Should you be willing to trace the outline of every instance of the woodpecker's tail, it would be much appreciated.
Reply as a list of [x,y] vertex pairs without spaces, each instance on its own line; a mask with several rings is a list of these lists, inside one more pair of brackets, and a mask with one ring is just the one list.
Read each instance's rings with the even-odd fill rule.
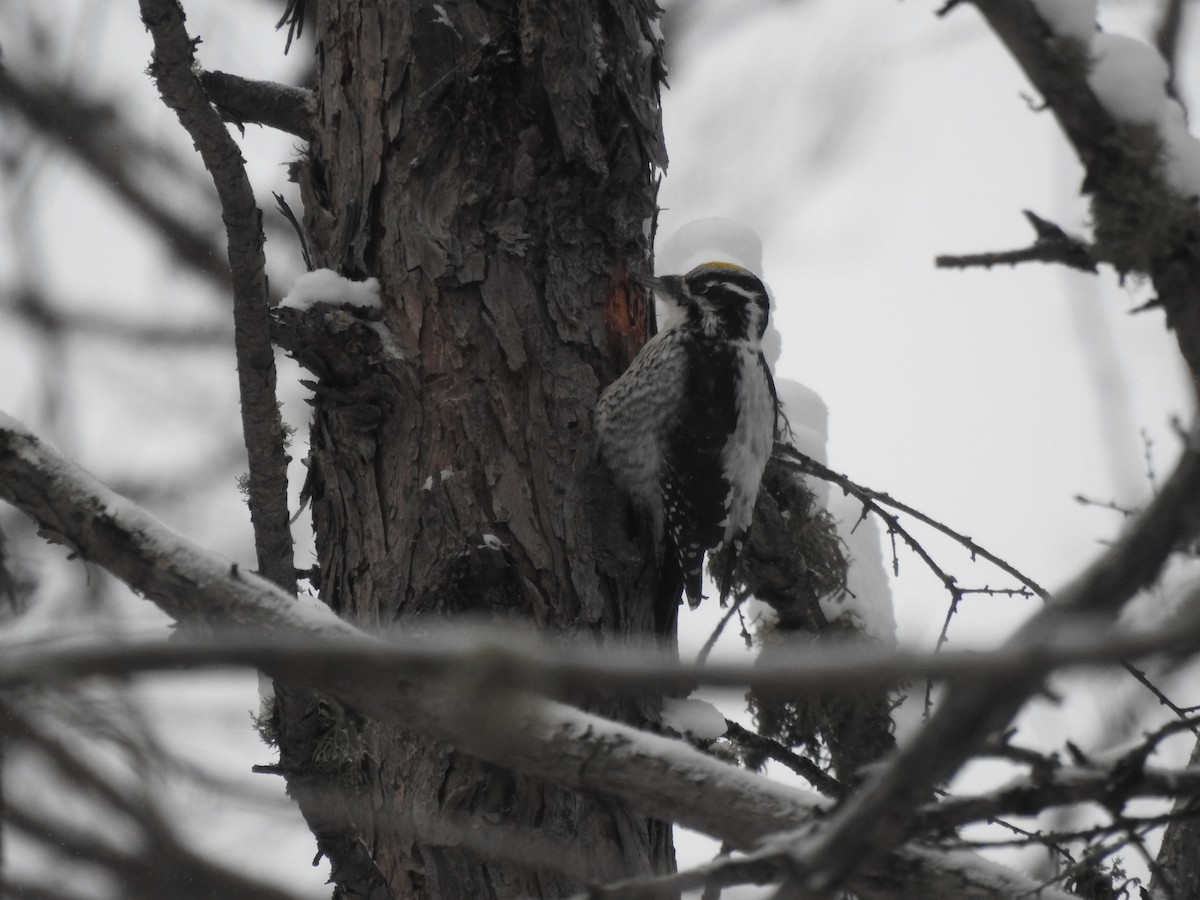
[[702,600],[702,577],[704,550],[698,546],[681,547],[668,536],[664,542],[659,581],[659,588],[656,609],[656,621],[661,631],[673,631],[677,622],[681,594],[685,594],[691,610],[697,608]]
[[689,606],[692,610],[697,608],[703,598],[701,593],[704,550],[698,547],[688,547],[679,551],[680,562],[683,578],[683,584]]
[[722,555],[724,564],[719,585],[720,593],[720,604],[723,608],[734,585],[735,575],[738,561],[750,529],[746,529],[731,540],[728,546],[723,548]]

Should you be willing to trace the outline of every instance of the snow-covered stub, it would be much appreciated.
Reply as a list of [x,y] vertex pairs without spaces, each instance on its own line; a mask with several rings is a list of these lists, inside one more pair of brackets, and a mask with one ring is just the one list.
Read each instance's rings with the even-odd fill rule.
[[361,282],[356,282],[344,277],[329,269],[318,269],[303,274],[296,279],[282,301],[283,306],[303,311],[319,303],[335,306],[350,306],[362,308],[381,308],[379,280],[373,277]]

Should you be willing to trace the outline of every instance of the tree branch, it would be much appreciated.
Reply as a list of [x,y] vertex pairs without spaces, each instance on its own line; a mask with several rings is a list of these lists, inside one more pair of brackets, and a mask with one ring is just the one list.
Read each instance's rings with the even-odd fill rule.
[[[983,679],[950,684],[934,716],[895,756],[840,807],[827,826],[812,837],[798,836],[795,851],[801,882],[818,897],[842,884],[865,860],[900,843],[912,825],[918,807],[926,802],[935,787],[951,777],[989,735],[1005,727],[1028,698],[1040,688],[1045,673],[1026,672],[1000,680]],[[1111,620],[1125,601],[1153,581],[1172,548],[1200,533],[1200,453],[1189,445],[1161,492],[1112,547],[1025,624],[1003,647],[1013,652],[1040,652],[1063,641],[1070,642],[1082,616],[1093,615],[1097,621]]]
[[777,441],[773,452],[788,459],[805,474],[809,474],[842,488],[845,493],[858,499],[866,509],[877,514],[888,525],[895,519],[882,507],[887,506],[905,514],[930,527],[964,547],[972,556],[984,559],[1028,587],[1038,596],[1046,600],[1049,596],[1048,592],[1032,579],[967,536],[924,513],[894,498],[885,492],[875,490],[858,484],[845,475],[835,471],[786,444]]
[[[325,674],[367,679],[453,682],[460,672],[488,664],[496,691],[517,690],[553,695],[599,689],[607,692],[680,691],[700,685],[729,689],[746,688],[768,696],[888,685],[920,678],[969,683],[1036,677],[1078,665],[1115,664],[1128,655],[1197,651],[1200,646],[1200,615],[1132,635],[1103,628],[1083,616],[1043,643],[988,651],[950,651],[923,653],[854,644],[805,645],[803,654],[780,653],[752,663],[684,663],[655,647],[621,650],[610,645],[550,644],[524,633],[457,623],[441,628],[423,625],[419,635],[393,635],[364,644],[346,639],[366,636],[353,630],[325,631],[324,607],[314,602],[302,604],[317,617],[288,624],[298,630],[269,635],[226,627],[193,639],[178,634],[169,640],[89,640],[90,634],[59,634],[56,640],[1,644],[0,689],[61,684],[96,676],[120,676],[143,671],[225,667],[289,670],[306,664]],[[167,550],[174,564],[183,559],[186,578],[205,577],[217,582],[205,589],[224,597],[224,607],[275,600],[243,585],[252,579],[217,562],[215,571],[186,564],[190,549]],[[813,784],[833,797],[845,789],[827,777]],[[270,623],[273,610],[239,618],[244,624]],[[97,543],[86,535],[78,549],[86,556]],[[167,586],[147,577],[148,597]],[[780,760],[811,781],[815,776],[789,760]],[[735,740],[758,737],[733,729]],[[127,529],[126,540],[137,540],[136,528]],[[0,447],[0,483],[6,477]],[[168,613],[180,615],[178,606],[167,606]],[[148,555],[139,562],[147,567],[153,563]]]
[[962,268],[977,267],[990,268],[996,265],[1015,265],[1026,262],[1058,263],[1093,275],[1098,271],[1092,248],[1080,239],[1072,237],[1056,225],[1025,209],[1024,214],[1036,231],[1037,237],[1033,246],[1017,250],[966,255],[938,255],[934,261],[937,268]]
[[291,629],[293,634],[347,635],[360,633],[319,603],[299,604],[264,579],[214,555],[168,529],[157,520],[57,454],[13,420],[0,413],[0,495],[39,523],[43,534],[106,568],[177,620],[223,627],[249,626]]
[[[898,519],[881,507],[886,506],[910,516],[944,535],[968,550],[973,558],[982,558],[1017,580],[1028,589],[1029,593],[1045,601],[1050,599],[1049,593],[1035,581],[967,536],[885,493],[865,487],[783,443],[776,443],[774,453],[787,458],[788,464],[795,465],[800,471],[841,487],[843,491],[863,503],[864,509],[876,514],[891,529]],[[1002,591],[988,588],[981,590],[963,588],[939,566],[931,564],[930,569],[942,582],[951,596],[951,603],[938,638],[938,648],[945,644],[951,619],[963,596],[972,593],[995,593],[1024,594],[1022,589]],[[1144,672],[1123,659],[1121,665],[1160,702],[1182,718],[1186,713],[1168,698],[1150,680]],[[899,535],[910,546],[916,543],[915,538],[902,530]],[[926,709],[931,708],[931,685],[927,684]],[[1136,514],[1133,510],[1120,510],[1128,519]],[[917,555],[928,564],[929,555],[922,552]]]
[[[388,645],[359,631],[318,603],[299,602],[271,584],[198,548],[66,462],[9,419],[0,417],[0,494],[37,519],[43,529],[116,574],[175,618],[248,625],[286,641],[317,638],[351,651],[358,664],[317,665],[312,654],[259,660],[265,674],[304,689],[315,690],[370,718],[435,738],[481,760],[578,789],[608,794],[649,815],[678,822],[743,849],[752,849],[761,839],[809,820],[820,806],[821,798],[722,763],[679,741],[650,734],[515,690],[497,692],[506,683],[507,661],[486,651],[453,667],[455,676],[437,690],[397,675],[376,663]],[[862,898],[927,897],[995,897],[993,892],[958,893],[961,882],[960,860],[911,849],[877,857],[876,865],[860,867],[851,883]],[[1029,887],[1028,879],[999,869],[1014,895]],[[213,645],[221,654],[238,649],[224,636]],[[14,658],[6,647],[4,663]]]
[[260,124],[292,134],[306,141],[313,140],[312,118],[315,114],[316,98],[312,91],[275,82],[246,79],[236,75],[218,71],[206,71],[199,74],[201,84],[224,119],[240,126],[246,123]]
[[744,728],[735,721],[727,719],[725,736],[732,742],[759,753],[762,757],[776,761],[806,780],[815,788],[826,796],[837,799],[842,798],[847,792],[846,786],[830,775],[810,759],[798,755],[777,741],[763,736]]
[[1017,780],[991,793],[975,796],[951,797],[924,808],[920,817],[923,825],[933,829],[952,829],[969,823],[985,821],[1008,815],[1030,816],[1054,807],[1089,802],[1108,806],[1136,798],[1157,797],[1162,798],[1185,797],[1193,798],[1200,794],[1200,766],[1174,770],[1151,768],[1138,769],[1132,772],[1117,771],[1118,767],[1098,768],[1063,768]]
[[1087,172],[1084,188],[1092,197],[1095,255],[1110,262],[1119,272],[1138,271],[1149,275],[1192,375],[1194,389],[1200,397],[1200,257],[1194,251],[1195,234],[1200,230],[1200,215],[1190,199],[1177,196],[1164,182],[1153,148],[1161,144],[1155,129],[1118,122],[1105,110],[1087,83],[1087,53],[1077,43],[1054,36],[1030,0],[973,0],[974,4],[1047,103]]
[[210,103],[194,71],[193,43],[185,29],[183,12],[177,0],[140,0],[141,18],[153,37],[154,51],[150,68],[165,104],[175,112],[198,149],[217,190],[228,238],[228,253],[233,284],[235,341],[243,427],[249,462],[249,504],[260,571],[273,582],[294,594],[295,576],[287,500],[287,472],[286,439],[277,403],[274,352],[270,337],[270,319],[263,249],[262,214],[255,202],[238,147]]
[[[1088,172],[1085,188],[1092,194],[1098,254],[1112,261],[1119,272],[1140,271],[1150,274],[1200,396],[1200,260],[1192,247],[1199,221],[1193,204],[1168,189],[1146,148],[1158,139],[1145,128],[1115,122],[1092,92],[1086,80],[1087,60],[1079,45],[1055,37],[1028,0],[974,0],[976,6],[1046,100]],[[845,804],[814,838],[796,835],[797,880],[817,896],[827,896],[866,860],[903,839],[916,807],[934,786],[951,776],[989,733],[1005,725],[1042,681],[1036,675],[1001,684],[957,684],[950,687],[937,713],[894,759]],[[1007,646],[1034,647],[1067,628],[1071,613],[1088,610],[1111,617],[1131,595],[1155,577],[1173,546],[1197,534],[1196,509],[1200,493],[1200,464],[1193,447],[1188,448],[1165,489],[1114,546],[1019,631]]]

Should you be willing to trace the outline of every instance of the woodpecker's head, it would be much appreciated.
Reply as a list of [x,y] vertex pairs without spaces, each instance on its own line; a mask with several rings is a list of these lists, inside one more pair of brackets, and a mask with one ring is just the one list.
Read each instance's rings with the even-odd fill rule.
[[666,300],[678,306],[683,313],[683,320],[701,325],[708,334],[719,333],[731,340],[746,339],[760,341],[765,331],[769,316],[769,303],[767,291],[760,279],[747,269],[726,262],[707,262],[696,267],[684,275],[670,275],[657,278],[638,277],[640,282],[650,287]]

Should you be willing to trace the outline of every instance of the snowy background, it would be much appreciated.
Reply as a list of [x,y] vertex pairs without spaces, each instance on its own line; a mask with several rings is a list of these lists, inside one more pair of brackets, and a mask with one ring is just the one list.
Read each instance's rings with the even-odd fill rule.
[[[661,190],[660,245],[688,223],[714,215],[737,220],[759,235],[783,347],[776,374],[815,390],[828,408],[828,463],[863,484],[883,490],[964,532],[1052,590],[1078,571],[1121,526],[1119,513],[1075,502],[1076,493],[1136,508],[1178,454],[1172,419],[1191,415],[1182,362],[1158,312],[1129,314],[1151,296],[1144,284],[1036,265],[990,271],[936,271],[935,255],[1023,248],[1033,236],[1020,211],[1028,208],[1077,234],[1087,231],[1081,169],[1012,61],[969,6],[938,20],[935,3],[869,0],[680,0],[666,5],[670,87],[662,103],[671,164]],[[248,519],[234,480],[242,468],[227,301],[211,283],[188,272],[110,189],[61,147],[38,139],[2,104],[0,198],[0,407],[118,489],[127,491],[173,527],[245,565],[253,565]],[[327,896],[311,837],[271,777],[249,775],[249,765],[271,761],[249,724],[258,689],[252,676],[158,680],[144,689],[152,723],[173,749],[239,790],[226,792],[176,778],[171,795],[208,849],[311,897]],[[139,180],[155,199],[181,211],[220,249],[211,188],[173,115],[163,108],[144,69],[151,49],[134,4],[58,0],[0,7],[4,64],[21,79],[66,84],[104,102],[149,142],[166,143],[195,165],[182,173],[148,153]],[[293,81],[306,69],[307,41],[283,57],[277,6],[236,0],[191,0],[185,3],[203,66],[260,78]],[[2,507],[0,524],[19,551],[20,570],[40,582],[31,625],[115,612],[138,626],[158,627],[164,619],[97,572],[40,543],[19,516]],[[1022,741],[1058,748],[1068,730],[1086,750],[1110,742],[1151,698],[1115,675],[1076,684],[1062,708],[1039,702],[1025,715]],[[282,292],[302,270],[296,246],[273,208],[273,189],[300,206],[284,172],[297,140],[251,126],[240,141],[270,227],[267,254],[272,285]],[[932,648],[950,599],[914,556],[900,551],[900,577],[891,581],[899,641]],[[967,600],[949,632],[953,647],[994,645],[1031,612],[1036,601],[976,596]],[[1158,3],[1102,2],[1098,21],[1107,32],[1146,37]],[[965,554],[930,536],[928,545],[962,584],[1010,586],[993,571],[972,568]],[[284,361],[280,387],[301,458],[307,415],[297,369]],[[141,329],[176,329],[206,338],[161,342],[107,337],[96,316]],[[682,618],[684,649],[699,647],[719,612],[711,604]],[[1200,54],[1185,52],[1178,82],[1183,103],[1200,94]],[[28,311],[31,288],[80,327],[53,328]],[[1198,701],[1187,672],[1159,682],[1180,706]],[[680,865],[700,861],[711,845],[683,840]],[[312,544],[298,534],[297,564],[306,566]],[[273,851],[249,853],[267,833]],[[1189,28],[1183,46],[1200,41]]]

